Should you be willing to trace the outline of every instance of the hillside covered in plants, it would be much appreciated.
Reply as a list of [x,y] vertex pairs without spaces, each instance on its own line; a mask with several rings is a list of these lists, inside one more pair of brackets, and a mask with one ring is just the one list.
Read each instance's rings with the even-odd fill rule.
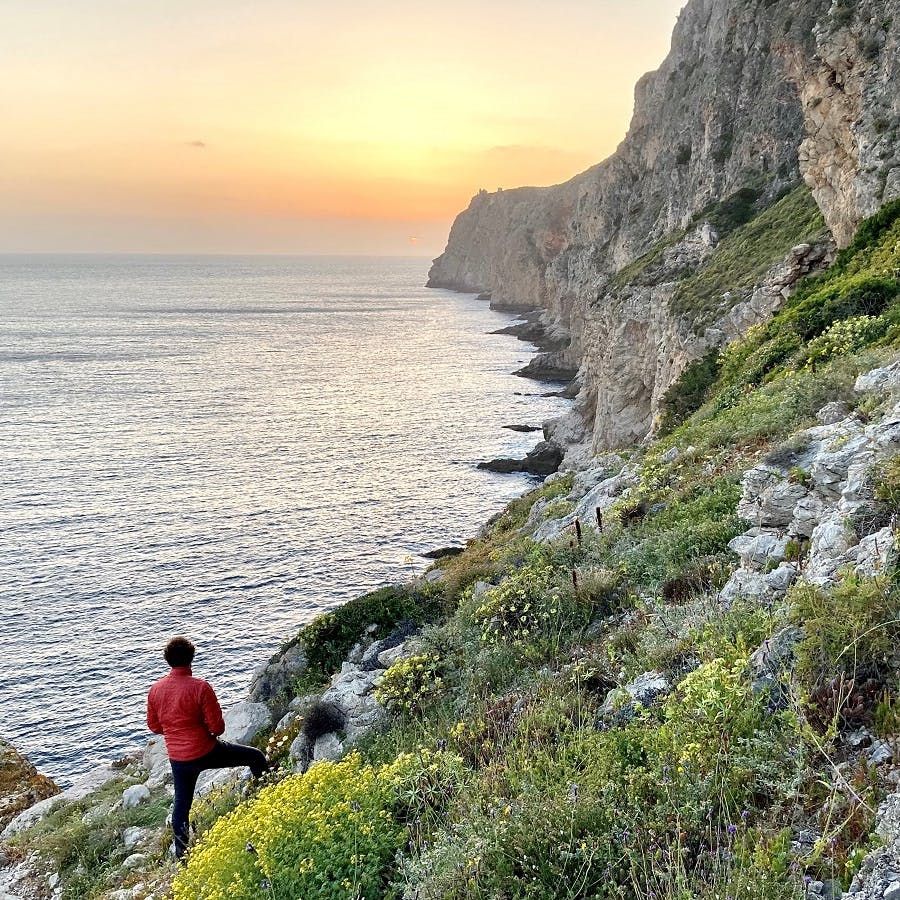
[[[461,555],[442,562],[421,582],[351,603],[300,633],[311,661],[350,653],[369,621],[379,624],[369,643],[407,622],[426,623],[376,682],[373,694],[386,711],[381,726],[342,745],[342,758],[287,777],[212,826],[174,881],[175,897],[582,897],[757,898],[856,895],[891,897],[890,867],[900,862],[875,829],[897,827],[900,627],[894,536],[900,493],[900,330],[900,202],[867,221],[828,271],[805,282],[771,322],[687,371],[666,395],[666,435],[644,448],[606,456],[578,475],[560,475],[504,510]],[[341,622],[352,623],[343,640],[331,645]],[[312,664],[302,677],[306,691],[318,674]]]
[[[338,701],[333,734],[306,733],[318,748],[340,739],[339,762],[320,762],[267,788],[210,827],[174,881],[174,897],[733,898],[892,896],[897,832],[898,733],[900,729],[900,612],[894,538],[900,499],[900,202],[869,219],[825,274],[808,279],[770,322],[688,369],[665,396],[664,435],[646,447],[604,456],[578,475],[559,475],[505,509],[460,556],[443,560],[420,582],[361,598],[313,623],[298,636],[311,662],[297,687],[304,691],[348,653],[344,673],[392,645],[390,634],[399,626],[403,652],[372,683],[383,714],[379,727],[349,736]],[[322,700],[307,712],[307,723],[320,725]]]

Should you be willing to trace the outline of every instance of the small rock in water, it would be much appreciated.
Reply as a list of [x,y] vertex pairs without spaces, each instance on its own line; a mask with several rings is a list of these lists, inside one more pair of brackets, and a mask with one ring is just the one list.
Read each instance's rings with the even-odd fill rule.
[[524,467],[527,472],[534,475],[549,475],[557,471],[563,459],[563,451],[558,445],[550,441],[540,441],[526,456]]
[[446,546],[419,554],[424,558],[438,560],[447,557],[454,557],[459,555],[464,552],[464,548],[459,546]]
[[478,463],[477,468],[483,470],[489,471],[502,474],[510,474],[524,471],[524,461],[510,458],[495,458],[497,459]]

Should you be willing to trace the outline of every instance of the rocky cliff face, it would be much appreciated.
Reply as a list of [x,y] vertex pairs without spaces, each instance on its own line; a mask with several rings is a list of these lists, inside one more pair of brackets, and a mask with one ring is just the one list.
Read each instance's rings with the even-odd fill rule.
[[581,366],[581,388],[574,415],[547,428],[558,441],[577,447],[569,457],[640,440],[651,428],[662,395],[691,359],[736,336],[773,311],[801,276],[828,261],[832,245],[821,223],[795,209],[748,239],[747,232],[784,192],[805,180],[838,246],[848,242],[858,221],[900,192],[897,143],[900,114],[896,90],[900,1],[813,0],[803,4],[774,4],[767,0],[690,0],[679,18],[668,59],[637,84],[633,124],[615,155],[560,186],[479,193],[453,225],[446,252],[433,263],[429,285],[489,293],[497,307],[543,309],[545,322],[569,337],[569,346],[548,362],[558,366]]

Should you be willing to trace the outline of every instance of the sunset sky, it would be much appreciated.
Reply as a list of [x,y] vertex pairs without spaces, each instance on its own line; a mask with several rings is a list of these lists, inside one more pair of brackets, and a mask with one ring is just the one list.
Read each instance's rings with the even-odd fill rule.
[[152,3],[123,3],[119,0],[4,0],[0,5],[0,118],[0,252],[187,252],[438,254],[454,216],[478,189],[559,182],[606,157],[622,139],[631,113],[635,80],[662,62],[682,0],[442,0],[328,0],[158,0]]

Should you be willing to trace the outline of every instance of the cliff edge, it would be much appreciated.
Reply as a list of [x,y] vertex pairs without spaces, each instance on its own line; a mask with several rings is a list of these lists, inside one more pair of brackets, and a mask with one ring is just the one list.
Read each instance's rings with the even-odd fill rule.
[[[680,15],[666,61],[636,85],[634,117],[627,135],[612,157],[556,187],[479,192],[453,225],[445,252],[433,262],[429,286],[488,293],[497,308],[542,309],[544,322],[568,340],[567,347],[542,363],[581,368],[580,392],[573,415],[547,427],[557,442],[570,448],[568,462],[576,466],[597,451],[640,441],[653,429],[663,395],[691,360],[740,336],[780,307],[799,278],[828,264],[834,248],[847,245],[858,223],[900,193],[900,160],[897,149],[900,103],[892,86],[900,72],[900,3],[817,0],[802,5],[730,0],[690,0]],[[788,207],[777,205],[795,191]]]

